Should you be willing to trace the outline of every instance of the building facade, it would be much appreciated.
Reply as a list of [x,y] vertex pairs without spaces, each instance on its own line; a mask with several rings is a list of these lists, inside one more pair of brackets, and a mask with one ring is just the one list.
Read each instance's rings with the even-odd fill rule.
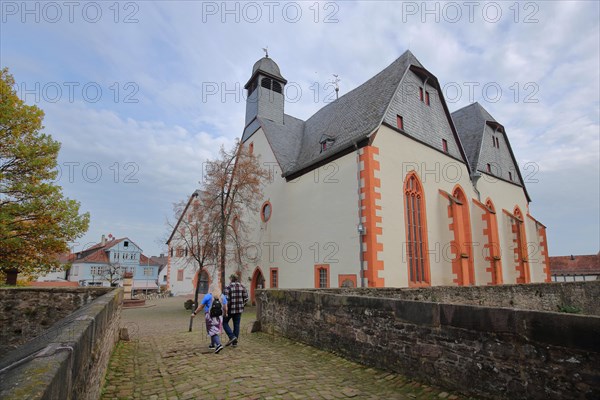
[[[504,127],[477,102],[450,114],[437,78],[408,50],[390,65],[360,86],[326,105],[305,121],[285,114],[285,79],[276,63],[267,56],[256,62],[245,88],[248,92],[242,142],[269,172],[270,179],[263,189],[264,199],[259,213],[249,212],[243,217],[251,230],[249,239],[252,244],[246,254],[243,281],[250,283],[252,297],[256,288],[353,287],[419,287],[437,285],[486,285],[550,281],[546,227],[530,215],[528,194]],[[193,276],[177,270],[183,280],[192,283]],[[171,269],[178,258],[171,249]]]
[[414,287],[436,285],[479,285],[549,281],[549,267],[545,227],[529,213],[529,197],[505,130],[480,104],[476,103],[450,114],[437,78],[408,51],[389,66],[368,81],[322,108],[304,122],[286,114],[283,94],[286,83],[276,63],[267,57],[258,61],[246,86],[248,93],[246,123],[242,140],[272,172],[272,179],[266,186],[260,215],[247,215],[260,255],[248,258],[252,287],[328,287],[351,286],[380,287]]
[[158,271],[159,266],[143,254],[141,248],[128,238],[124,238],[108,240],[103,236],[101,242],[83,251],[71,254],[68,261],[71,265],[67,275],[69,281],[78,282],[80,286],[103,286],[122,285],[122,273],[133,272],[133,291],[140,291],[157,290]]

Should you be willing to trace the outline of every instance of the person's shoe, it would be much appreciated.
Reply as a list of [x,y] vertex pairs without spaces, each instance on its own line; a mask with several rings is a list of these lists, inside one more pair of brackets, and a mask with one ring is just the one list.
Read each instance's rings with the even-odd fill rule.
[[223,346],[219,344],[216,348],[215,350],[215,354],[217,354],[224,348]]
[[211,344],[207,347],[210,349],[215,349],[215,345]]
[[238,341],[236,337],[232,342],[232,347],[236,348],[238,345]]
[[230,339],[229,340],[225,345],[225,346],[229,346],[233,344],[234,346],[237,345],[237,339],[234,335],[234,337]]

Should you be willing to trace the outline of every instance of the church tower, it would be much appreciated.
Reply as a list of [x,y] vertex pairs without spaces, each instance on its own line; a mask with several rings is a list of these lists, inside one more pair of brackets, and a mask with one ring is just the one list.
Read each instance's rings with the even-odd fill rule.
[[267,55],[254,64],[253,69],[252,76],[244,87],[247,91],[246,115],[245,124],[247,127],[257,116],[268,119],[278,124],[283,124],[284,106],[284,87],[288,81],[282,77],[278,65]]

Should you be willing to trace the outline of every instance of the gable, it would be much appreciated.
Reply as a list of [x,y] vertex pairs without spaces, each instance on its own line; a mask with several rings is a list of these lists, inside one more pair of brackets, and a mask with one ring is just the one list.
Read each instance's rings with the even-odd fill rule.
[[[476,169],[481,172],[487,173],[497,177],[517,184],[523,186],[520,175],[517,173],[518,168],[509,150],[508,142],[502,130],[497,130],[486,123],[484,130]],[[492,172],[488,172],[488,163]]]
[[[403,132],[407,135],[443,152],[443,140],[447,143],[448,154],[454,158],[465,161],[461,153],[460,146],[454,134],[452,125],[447,115],[443,102],[442,93],[438,91],[437,85],[433,86],[431,80],[423,80],[416,73],[408,69],[386,113],[384,122],[390,126],[398,128],[397,118],[401,115],[403,122]],[[424,96],[421,100],[421,91]],[[429,104],[426,103],[429,97]]]

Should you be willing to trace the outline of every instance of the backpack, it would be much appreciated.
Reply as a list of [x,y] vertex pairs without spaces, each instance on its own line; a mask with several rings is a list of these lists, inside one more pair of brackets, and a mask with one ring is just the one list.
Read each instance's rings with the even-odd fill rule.
[[211,318],[219,317],[223,315],[222,308],[222,306],[220,300],[216,298],[214,298],[211,305],[209,313]]

